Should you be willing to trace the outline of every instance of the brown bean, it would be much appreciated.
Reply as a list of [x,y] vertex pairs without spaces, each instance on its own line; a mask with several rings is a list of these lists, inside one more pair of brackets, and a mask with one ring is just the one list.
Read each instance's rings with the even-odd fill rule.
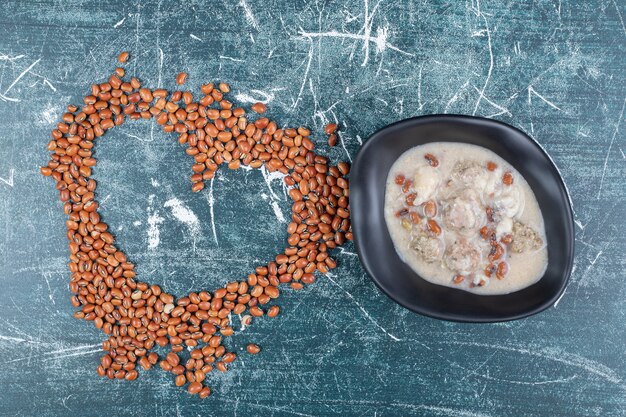
[[169,364],[173,366],[174,366],[178,365],[180,360],[179,356],[174,353],[169,353],[166,355],[166,359]]
[[184,385],[187,381],[185,375],[180,374],[182,375],[177,375],[175,379],[175,385],[179,387]]
[[505,262],[500,262],[497,267],[496,271],[496,275],[498,279],[501,279],[505,277],[505,276],[508,272],[508,264]]
[[194,382],[190,383],[187,389],[190,394],[194,395],[200,393],[203,387],[201,383],[196,381],[197,382]]
[[176,84],[181,85],[185,83],[187,77],[187,73],[185,72],[180,72],[176,77],[175,82],[176,80]]
[[248,344],[246,348],[247,352],[253,355],[255,355],[259,353],[261,349],[260,348],[258,345],[254,344]]
[[424,157],[432,167],[436,167],[439,165],[439,161],[438,160],[433,154],[428,153],[424,155]]
[[280,312],[280,308],[277,306],[272,306],[268,309],[267,314],[267,316],[271,318],[272,318],[276,317],[279,313]]
[[428,200],[430,201],[425,202],[423,206],[423,211],[425,216],[431,218],[436,216],[437,212],[437,207],[436,203],[432,200]]
[[336,123],[328,123],[324,128],[325,133],[328,135],[330,135],[336,132],[337,128],[338,127]]
[[128,61],[129,57],[129,53],[125,51],[119,54],[117,58],[120,63],[124,63]]
[[257,102],[251,106],[251,109],[255,112],[259,114],[264,114],[267,108],[265,104],[260,102]]
[[250,308],[250,314],[254,317],[259,317],[263,315],[265,313],[260,308],[255,306],[255,307]]
[[211,392],[210,388],[205,386],[202,389],[199,393],[199,398],[203,399],[208,397],[209,396]]
[[427,223],[428,225],[429,230],[435,235],[439,236],[441,233],[441,229],[440,227],[434,219],[429,219]]

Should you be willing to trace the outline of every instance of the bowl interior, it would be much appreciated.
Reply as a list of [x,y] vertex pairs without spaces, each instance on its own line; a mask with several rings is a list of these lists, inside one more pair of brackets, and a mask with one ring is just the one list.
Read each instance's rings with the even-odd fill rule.
[[[564,290],[572,269],[574,242],[573,215],[567,191],[558,171],[549,157],[535,141],[522,132],[508,125],[491,120],[466,116],[446,116],[423,116],[405,120],[389,126],[375,133],[360,150],[351,172],[351,192],[350,201],[353,231],[360,259],[366,270],[378,286],[395,301],[413,311],[436,318],[458,321],[483,322],[501,321],[521,318],[539,312],[553,304]],[[477,295],[461,290],[433,284],[423,279],[401,260],[396,252],[384,218],[385,185],[389,170],[398,157],[408,149],[425,143],[446,141],[468,143],[488,148],[506,160],[522,174],[535,194],[544,218],[548,251],[548,267],[543,277],[530,287],[507,295]]]

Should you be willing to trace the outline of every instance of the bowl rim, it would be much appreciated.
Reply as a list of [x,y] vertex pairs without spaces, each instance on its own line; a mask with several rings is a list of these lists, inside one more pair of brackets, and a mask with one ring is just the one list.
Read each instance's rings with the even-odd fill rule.
[[[556,174],[561,194],[566,203],[567,209],[563,214],[566,218],[566,224],[571,233],[571,242],[566,264],[563,273],[564,278],[558,291],[535,308],[515,314],[499,317],[463,317],[462,315],[441,313],[437,314],[396,299],[383,285],[373,272],[368,261],[363,253],[358,232],[353,229],[355,249],[362,266],[370,278],[379,289],[394,302],[415,313],[435,319],[463,323],[491,323],[504,322],[522,319],[542,312],[559,301],[564,294],[572,273],[575,249],[575,235],[573,202],[567,186],[559,169],[553,159],[539,142],[521,129],[500,121],[483,117],[458,114],[432,114],[407,118],[388,124],[371,134],[360,148],[352,164],[351,173],[360,171],[358,168],[368,149],[385,131],[405,125],[422,124],[431,121],[445,122],[446,118],[460,121],[478,121],[514,131],[520,134],[533,144],[548,161],[550,166]],[[351,195],[355,192],[351,184]],[[492,295],[483,295],[487,298]],[[350,209],[354,214],[354,208]],[[421,279],[425,279],[416,274]]]

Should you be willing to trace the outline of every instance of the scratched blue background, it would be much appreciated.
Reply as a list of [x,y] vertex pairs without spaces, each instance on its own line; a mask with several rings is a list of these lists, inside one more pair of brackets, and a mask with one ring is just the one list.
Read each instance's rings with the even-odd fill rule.
[[[0,13],[0,416],[182,415],[203,416],[411,416],[626,416],[626,232],[626,144],[624,114],[626,99],[626,6],[623,0],[463,1],[350,0],[297,3],[289,1],[89,1],[4,1]],[[125,49],[132,53],[127,68],[150,86],[174,87],[175,73],[187,70],[191,89],[211,79],[228,81],[238,103],[267,102],[270,115],[284,125],[308,124],[319,137],[325,122],[338,120],[342,127],[341,143],[328,151],[333,161],[353,158],[362,142],[381,126],[410,116],[435,113],[477,114],[510,123],[535,137],[551,154],[569,186],[574,204],[577,237],[574,273],[563,299],[543,314],[516,322],[490,325],[454,324],[410,314],[380,293],[362,270],[350,244],[336,255],[341,266],[302,292],[285,291],[279,302],[284,311],[280,318],[260,320],[228,341],[235,350],[255,341],[265,349],[255,357],[243,354],[229,372],[208,378],[215,394],[203,401],[174,386],[171,376],[155,368],[132,383],[103,380],[95,374],[103,334],[73,317],[69,299],[65,221],[53,182],[38,175],[38,167],[48,161],[45,145],[66,104],[79,102],[92,80],[103,80],[115,66],[115,56]],[[179,295],[244,277],[256,264],[269,260],[284,244],[288,202],[279,180],[259,171],[220,172],[209,188],[193,196],[187,179],[191,162],[177,143],[149,122],[128,123],[106,135],[96,149],[100,162],[95,172],[103,215],[118,237],[119,245],[137,265],[140,277]]]

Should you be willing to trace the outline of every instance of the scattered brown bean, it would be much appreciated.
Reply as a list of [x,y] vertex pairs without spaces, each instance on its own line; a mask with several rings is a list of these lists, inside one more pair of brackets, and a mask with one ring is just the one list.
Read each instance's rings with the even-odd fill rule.
[[123,51],[125,52],[120,53],[117,58],[120,63],[124,63],[128,61],[129,57],[129,52]]
[[336,123],[330,123],[325,126],[324,130],[327,135],[330,135],[336,132],[337,128],[338,127]]
[[508,171],[503,174],[502,181],[505,185],[509,186],[513,184],[513,176],[511,172]]
[[186,82],[187,74],[186,72],[180,72],[176,77],[176,84],[181,85],[185,83]]
[[261,350],[259,346],[255,344],[248,344],[246,348],[247,352],[254,355],[258,354],[260,351]]

